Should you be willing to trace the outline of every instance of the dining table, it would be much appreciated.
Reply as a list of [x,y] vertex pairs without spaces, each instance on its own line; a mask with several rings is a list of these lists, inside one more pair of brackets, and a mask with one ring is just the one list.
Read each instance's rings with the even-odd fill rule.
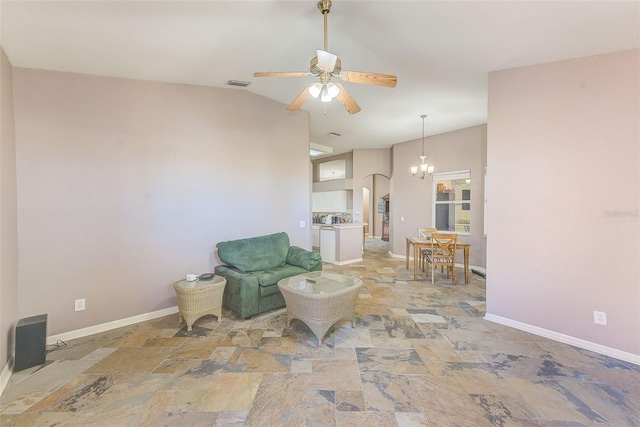
[[[413,237],[406,237],[406,268],[409,269],[410,249],[413,245],[413,257],[414,261],[413,266],[414,276],[414,280],[418,280],[418,266],[419,254],[421,249],[431,247],[431,242],[429,238]],[[456,249],[460,249],[464,251],[464,262],[465,284],[469,284],[469,258],[470,244],[457,242]]]

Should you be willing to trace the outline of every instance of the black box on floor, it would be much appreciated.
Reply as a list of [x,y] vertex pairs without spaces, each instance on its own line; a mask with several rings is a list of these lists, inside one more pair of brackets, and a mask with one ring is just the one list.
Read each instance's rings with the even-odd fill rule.
[[47,314],[43,314],[37,316],[21,319],[18,322],[16,327],[14,372],[29,368],[35,366],[44,364],[46,360],[46,334]]

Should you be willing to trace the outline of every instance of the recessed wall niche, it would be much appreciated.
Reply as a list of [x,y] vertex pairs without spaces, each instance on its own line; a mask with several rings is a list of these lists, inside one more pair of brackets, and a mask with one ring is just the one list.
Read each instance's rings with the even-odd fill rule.
[[319,181],[326,181],[338,179],[346,179],[346,163],[344,158],[336,160],[320,163],[318,165]]

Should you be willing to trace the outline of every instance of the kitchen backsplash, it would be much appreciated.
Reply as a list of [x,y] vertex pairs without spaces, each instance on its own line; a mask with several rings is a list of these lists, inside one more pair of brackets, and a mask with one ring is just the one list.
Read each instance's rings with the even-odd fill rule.
[[347,212],[337,212],[339,213],[331,212],[313,212],[312,217],[312,222],[314,223],[327,224],[327,217],[331,216],[330,217],[331,223],[352,223],[352,215],[351,210]]

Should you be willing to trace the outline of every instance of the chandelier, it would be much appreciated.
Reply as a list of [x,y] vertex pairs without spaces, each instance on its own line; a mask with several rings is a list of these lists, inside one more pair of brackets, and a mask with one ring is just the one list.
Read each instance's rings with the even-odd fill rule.
[[[424,153],[425,129],[425,121],[426,115],[420,115],[423,121],[422,138],[422,153],[419,157],[421,162],[419,167],[417,166],[411,166],[410,169],[412,175],[421,179],[424,179],[428,175],[432,175],[435,169],[435,165],[429,165],[425,162],[426,156]],[[420,169],[421,175],[418,174],[418,169]]]

